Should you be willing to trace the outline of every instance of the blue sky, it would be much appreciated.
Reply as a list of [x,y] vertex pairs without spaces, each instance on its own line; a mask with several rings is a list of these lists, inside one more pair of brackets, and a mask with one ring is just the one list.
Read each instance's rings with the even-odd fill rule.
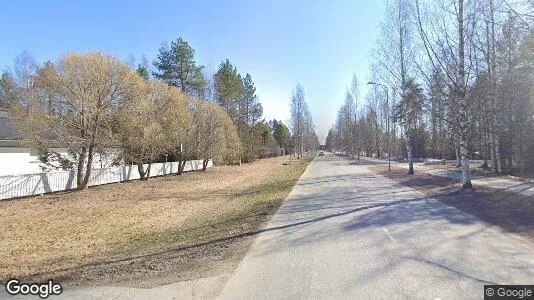
[[378,27],[383,15],[384,1],[347,0],[315,1],[286,0],[240,1],[229,0],[207,1],[8,1],[2,4],[0,15],[0,27],[5,34],[0,50],[0,68],[12,67],[14,58],[24,49],[28,50],[39,63],[49,60],[56,60],[65,53],[95,50],[120,57],[126,60],[132,55],[139,58],[144,55],[152,62],[162,42],[169,42],[179,37],[185,38],[196,51],[198,62],[215,71],[221,60],[228,58],[242,74],[250,73],[255,81],[266,119],[288,120],[291,91],[298,81],[303,85],[319,136],[322,141],[335,118],[338,107],[342,104],[346,87],[350,84],[352,74],[357,73],[362,93],[366,91],[365,83],[369,77],[369,56],[378,32]]

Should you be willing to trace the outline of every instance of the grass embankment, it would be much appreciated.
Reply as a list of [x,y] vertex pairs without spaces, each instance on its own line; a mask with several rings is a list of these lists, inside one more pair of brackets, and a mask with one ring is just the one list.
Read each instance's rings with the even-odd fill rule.
[[286,156],[277,158],[265,159],[240,166],[222,166],[209,169],[205,172],[193,172],[178,176],[161,177],[144,182],[133,182],[95,187],[80,192],[55,194],[16,200],[0,202],[0,278],[3,283],[10,277],[38,280],[53,278],[73,282],[136,282],[140,285],[158,284],[146,278],[159,277],[163,282],[189,279],[218,274],[232,268],[245,253],[253,235],[276,210],[309,164],[311,157],[293,161],[290,166],[282,165],[290,159]]
[[455,180],[434,175],[418,171],[413,175],[406,175],[407,168],[392,166],[391,172],[387,172],[387,165],[376,165],[368,167],[370,170],[390,178],[402,184],[418,190],[442,202],[455,207],[466,213],[476,216],[481,220],[490,224],[498,227],[507,232],[512,232],[529,240],[534,242],[534,197],[527,196],[504,189],[493,188],[485,186],[474,186],[475,190],[466,190],[461,188],[461,182]]

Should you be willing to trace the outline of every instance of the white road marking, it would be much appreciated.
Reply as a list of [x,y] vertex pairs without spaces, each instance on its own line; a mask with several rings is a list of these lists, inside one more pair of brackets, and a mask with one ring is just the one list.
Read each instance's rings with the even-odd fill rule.
[[385,232],[392,242],[395,242],[395,239],[393,237],[386,228],[382,228],[384,232]]

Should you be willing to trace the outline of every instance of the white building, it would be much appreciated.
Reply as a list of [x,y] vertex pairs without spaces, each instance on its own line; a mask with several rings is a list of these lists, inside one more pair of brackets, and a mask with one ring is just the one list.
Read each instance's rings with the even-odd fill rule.
[[[12,119],[6,111],[0,111],[0,176],[7,175],[40,173],[42,170],[40,166],[39,156],[37,151],[24,145],[21,135],[17,133]],[[67,154],[67,149],[55,149],[58,153]]]
[[[38,151],[27,146],[24,142],[21,135],[16,130],[13,119],[9,116],[8,112],[0,110],[0,176],[9,175],[32,174],[43,172],[42,163],[39,159],[39,155]],[[54,148],[53,150],[58,153],[67,157],[71,157],[74,161],[74,156],[65,148]]]

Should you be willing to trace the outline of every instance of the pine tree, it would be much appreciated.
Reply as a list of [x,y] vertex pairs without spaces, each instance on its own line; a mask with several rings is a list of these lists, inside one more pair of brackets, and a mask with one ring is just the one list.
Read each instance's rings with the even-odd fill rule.
[[216,99],[218,103],[234,121],[236,123],[238,110],[237,105],[240,101],[243,90],[243,83],[241,77],[238,73],[236,68],[232,65],[228,59],[220,64],[217,73],[214,75],[215,81]]
[[170,48],[165,46],[161,47],[159,50],[158,59],[154,62],[154,66],[157,68],[158,72],[152,73],[155,77],[163,80],[168,84],[179,88],[186,93],[197,96],[203,92],[205,81],[202,71],[204,67],[196,64],[195,57],[195,51],[186,41],[179,37],[177,40],[172,42]]

